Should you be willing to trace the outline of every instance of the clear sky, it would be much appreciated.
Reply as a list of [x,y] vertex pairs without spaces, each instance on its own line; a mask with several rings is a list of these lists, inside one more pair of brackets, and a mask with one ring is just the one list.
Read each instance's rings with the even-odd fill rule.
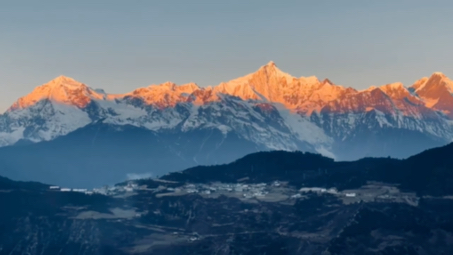
[[195,82],[201,86],[214,85],[250,73],[272,60],[284,71],[296,76],[316,75],[319,79],[328,78],[335,83],[360,89],[370,86],[400,81],[410,86],[414,81],[435,71],[443,72],[453,78],[453,1],[399,0],[366,1],[362,0],[330,1],[316,0],[298,1],[239,0],[185,0],[175,1],[133,0],[80,0],[74,1],[56,0],[2,1],[0,7],[0,111],[4,110],[18,98],[30,92],[33,88],[61,75],[69,76],[94,88],[103,88],[110,93],[124,93],[136,88],[167,81],[178,83]]

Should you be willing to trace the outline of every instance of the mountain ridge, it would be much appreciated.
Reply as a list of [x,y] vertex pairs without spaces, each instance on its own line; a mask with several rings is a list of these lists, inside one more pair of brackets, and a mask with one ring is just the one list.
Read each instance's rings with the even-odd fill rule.
[[[127,97],[140,97],[149,105],[159,102],[163,97],[177,97],[170,103],[161,105],[167,107],[173,107],[177,104],[190,101],[190,95],[195,93],[194,97],[204,97],[203,104],[219,99],[215,94],[219,93],[238,97],[245,100],[260,100],[262,96],[268,101],[274,103],[283,103],[288,109],[296,110],[303,105],[302,99],[310,99],[314,92],[318,101],[330,102],[338,98],[338,90],[347,94],[355,94],[370,90],[378,89],[382,91],[393,99],[395,98],[395,91],[409,95],[411,88],[415,93],[430,89],[432,91],[423,93],[419,100],[432,98],[441,95],[433,95],[432,87],[446,88],[451,93],[453,89],[453,82],[444,73],[436,72],[429,77],[423,77],[407,88],[400,82],[382,85],[378,87],[371,86],[367,89],[359,91],[350,87],[344,87],[333,83],[327,78],[321,81],[315,76],[297,78],[280,70],[275,63],[271,61],[256,71],[247,75],[226,82],[222,82],[216,86],[200,87],[194,82],[178,85],[169,81],[159,84],[154,84],[121,94],[115,94],[101,93],[70,77],[61,75],[44,84],[37,87],[29,94],[19,99],[6,111],[10,111],[30,106],[42,99],[49,99],[61,103],[67,103],[66,98],[55,97],[53,98],[46,94],[59,87],[83,90],[87,95],[78,95],[100,100],[110,100],[123,99]],[[298,94],[299,98],[291,98],[284,93]],[[85,107],[87,103],[71,102],[80,107]],[[425,104],[429,108],[435,107],[430,101]],[[289,91],[283,92],[278,90],[289,86]],[[313,108],[308,110],[313,113]],[[206,94],[214,94],[209,96]],[[156,98],[156,102],[152,100]]]
[[[262,148],[273,150],[306,150],[320,153],[338,159],[354,159],[366,156],[387,156],[404,157],[435,145],[439,146],[453,140],[453,97],[449,91],[452,83],[445,74],[435,73],[428,78],[422,78],[409,87],[399,83],[388,84],[359,91],[355,89],[338,85],[327,79],[321,81],[315,76],[297,78],[280,70],[275,63],[271,61],[254,72],[215,86],[203,88],[194,83],[180,85],[170,82],[139,88],[123,94],[109,94],[65,76],[60,76],[46,84],[39,86],[31,93],[21,98],[6,112],[0,116],[0,146],[9,146],[21,141],[39,142],[52,140],[98,121],[115,126],[129,125],[157,132],[175,132],[179,134],[213,128],[217,129],[226,137],[232,132]],[[415,149],[401,154],[394,146],[392,140],[409,139],[420,141]],[[359,146],[370,148],[368,152],[353,153]],[[375,141],[376,147],[368,146],[365,141]],[[398,133],[403,134],[403,138],[392,137]]]

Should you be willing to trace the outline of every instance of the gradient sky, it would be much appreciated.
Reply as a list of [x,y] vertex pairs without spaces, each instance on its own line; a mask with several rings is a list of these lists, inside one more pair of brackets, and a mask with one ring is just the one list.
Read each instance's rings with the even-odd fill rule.
[[453,1],[397,0],[366,1],[362,0],[299,1],[235,0],[191,0],[171,1],[138,0],[130,1],[118,0],[98,1],[94,0],[58,1],[35,0],[25,1],[16,0],[0,3],[0,112],[4,110],[19,97],[31,92],[33,88],[63,74],[95,88],[103,88],[110,93],[124,93],[136,88],[167,81],[178,83],[195,82],[201,86],[213,85],[250,73],[272,60],[284,71],[296,76],[316,75],[320,80],[327,77],[335,83],[360,89],[371,86],[400,81],[409,86],[417,79],[436,71],[440,71],[453,78],[453,26]]

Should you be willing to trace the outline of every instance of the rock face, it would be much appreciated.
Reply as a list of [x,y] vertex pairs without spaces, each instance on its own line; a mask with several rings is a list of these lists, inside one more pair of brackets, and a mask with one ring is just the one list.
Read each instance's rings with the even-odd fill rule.
[[[125,94],[108,94],[100,90],[95,90],[70,78],[61,76],[44,85],[37,87],[33,92],[14,103],[0,118],[0,146],[52,140],[97,122],[117,126],[129,125],[160,133],[183,134],[187,132],[217,129],[228,140],[228,134],[234,134],[262,149],[302,150],[317,152],[339,160],[349,160],[367,156],[382,156],[405,157],[431,147],[442,145],[451,141],[453,137],[453,95],[453,82],[441,73],[434,73],[430,78],[423,78],[407,89],[399,82],[360,91],[337,85],[326,79],[322,81],[315,77],[294,77],[279,70],[274,62],[270,62],[253,73],[212,87],[201,88],[192,83],[179,85],[169,82],[138,89]],[[197,146],[202,147],[202,140]]]

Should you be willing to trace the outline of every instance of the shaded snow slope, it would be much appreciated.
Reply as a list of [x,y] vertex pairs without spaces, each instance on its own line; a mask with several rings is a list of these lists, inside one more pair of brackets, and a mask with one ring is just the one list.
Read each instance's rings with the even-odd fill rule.
[[[443,144],[453,140],[453,82],[441,73],[435,73],[430,77],[423,78],[407,89],[402,83],[393,83],[360,91],[334,84],[328,79],[321,81],[316,77],[294,77],[282,71],[271,61],[253,73],[212,87],[202,88],[193,83],[179,85],[169,82],[137,89],[124,94],[109,94],[99,89],[92,89],[88,86],[71,78],[61,76],[37,88],[29,94],[17,100],[0,118],[0,146],[12,145],[20,141],[36,142],[47,141],[66,135],[86,125],[98,122],[117,126],[129,125],[161,133],[170,131],[176,134],[211,129],[219,130],[226,138],[231,132],[260,147],[273,150],[310,150],[337,159],[342,159],[345,151],[354,149],[348,145],[372,142],[381,143],[397,134],[390,129],[411,132],[411,137],[423,137],[423,142],[416,144],[417,150],[422,150],[433,144]],[[395,155],[386,145],[382,144],[383,151],[375,154],[372,149],[365,155]],[[376,137],[386,137],[380,140]]]

